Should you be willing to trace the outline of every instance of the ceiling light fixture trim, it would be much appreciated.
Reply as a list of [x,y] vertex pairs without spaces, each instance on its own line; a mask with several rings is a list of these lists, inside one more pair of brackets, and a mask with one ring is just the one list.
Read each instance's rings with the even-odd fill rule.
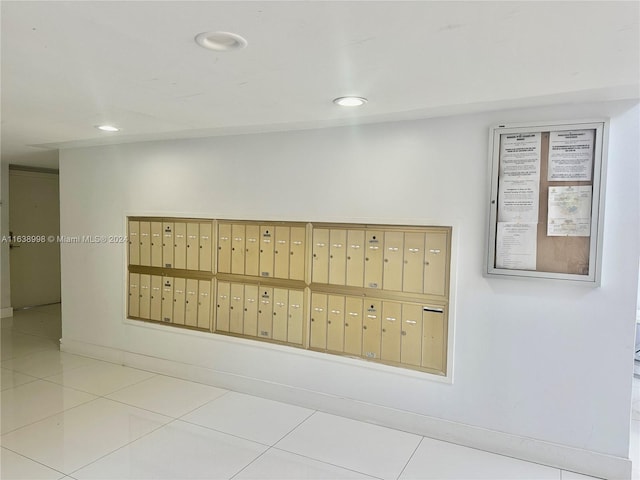
[[216,51],[225,51],[238,50],[246,47],[248,43],[243,37],[237,34],[229,32],[203,32],[195,36],[195,42],[202,47],[208,49]]
[[334,98],[333,103],[340,106],[349,107],[361,106],[365,104],[368,100],[364,97],[352,96],[346,96],[342,97]]

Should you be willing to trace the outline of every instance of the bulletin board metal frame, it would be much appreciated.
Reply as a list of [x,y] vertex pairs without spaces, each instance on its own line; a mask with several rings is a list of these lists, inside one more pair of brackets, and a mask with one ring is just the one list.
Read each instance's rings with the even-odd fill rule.
[[[521,124],[502,124],[490,128],[489,145],[490,182],[489,215],[489,228],[484,273],[488,277],[516,277],[560,280],[597,287],[600,286],[602,252],[604,201],[608,137],[608,119],[582,121],[540,122]],[[498,263],[499,209],[504,199],[500,198],[501,164],[501,140],[515,136],[531,136],[531,134],[540,134],[540,147],[537,189],[538,214],[536,232],[535,268],[519,268],[516,261],[514,266],[505,266],[504,257]],[[557,132],[577,132],[590,130],[594,132],[592,153],[591,176],[589,181],[559,178],[549,179],[550,138],[553,132],[556,138],[563,136]],[[561,235],[556,232],[552,236],[548,232],[550,187],[582,187],[591,186],[590,219],[588,234]],[[563,261],[568,257],[577,255],[587,262],[576,268],[577,262]],[[505,242],[502,238],[503,251]]]

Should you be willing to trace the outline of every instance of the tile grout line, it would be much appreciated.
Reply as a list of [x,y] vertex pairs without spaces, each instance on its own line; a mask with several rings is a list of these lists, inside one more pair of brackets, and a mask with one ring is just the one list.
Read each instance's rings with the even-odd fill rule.
[[[243,467],[230,477],[230,480],[235,478],[265,455],[269,452],[273,450],[308,459],[309,460],[345,470],[367,476],[373,479],[383,480],[378,477],[373,477],[365,473],[321,460],[285,450],[275,446],[287,437],[319,411],[315,410],[302,420],[288,432],[283,435],[280,439],[276,440],[273,445],[267,445],[267,449]],[[246,440],[250,440],[242,437],[237,437]]]
[[302,421],[295,427],[276,442],[266,451],[263,454],[271,450],[276,450],[298,456],[318,462],[338,468],[343,469],[373,478],[383,480],[379,477],[372,476],[364,472],[357,471],[345,466],[335,464],[322,460],[304,455],[297,452],[293,452],[277,446],[278,442],[279,443],[296,430],[303,424],[309,420],[313,416],[318,413],[326,413],[319,410],[314,410],[312,414],[311,414]]
[[19,456],[27,459],[33,462],[43,466],[49,469],[59,473],[63,475],[67,475],[59,470],[58,470],[39,461],[25,455],[21,453],[15,451],[3,445],[0,447],[9,451]]
[[168,418],[173,418],[168,423],[162,424],[139,437],[129,441],[121,446],[117,447],[113,450],[108,452],[92,461],[74,470],[70,473],[65,475],[70,476],[87,467],[118,451],[150,435],[160,429],[165,427],[173,422],[177,421],[177,418],[170,417]]
[[423,435],[407,461],[400,472],[396,478],[396,480],[399,480],[402,475],[411,461],[412,459],[423,442],[425,437]]
[[[74,406],[55,413],[51,414],[39,419],[0,434],[0,438],[23,428],[33,425],[42,421],[47,420],[54,416],[62,414],[68,411],[87,404],[101,398],[101,397],[93,394],[89,394],[95,397],[80,403]],[[83,391],[79,390],[71,389],[81,393],[88,393]],[[46,382],[55,385],[58,385],[52,382]],[[0,439],[0,446],[3,446]],[[43,379],[39,379],[37,380],[46,381]],[[27,382],[30,383],[35,383],[33,382]]]

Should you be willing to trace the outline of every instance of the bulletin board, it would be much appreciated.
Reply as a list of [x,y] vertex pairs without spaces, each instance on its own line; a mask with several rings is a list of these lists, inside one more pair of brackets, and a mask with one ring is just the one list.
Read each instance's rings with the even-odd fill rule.
[[581,282],[599,287],[600,279],[602,241],[604,186],[608,124],[604,121],[599,121],[514,125],[499,125],[491,129],[489,151],[491,171],[490,220],[485,274],[489,276],[513,276],[546,278]]

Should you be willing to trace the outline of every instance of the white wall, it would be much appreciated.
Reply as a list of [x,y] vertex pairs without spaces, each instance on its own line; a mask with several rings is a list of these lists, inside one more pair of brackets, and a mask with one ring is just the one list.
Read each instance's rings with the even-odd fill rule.
[[[255,343],[209,335],[185,334],[169,327],[151,327],[125,320],[125,248],[121,245],[62,245],[63,343],[83,342],[172,360],[272,382],[513,434],[621,457],[627,457],[634,321],[638,275],[638,106],[622,102],[509,111],[408,122],[305,131],[75,149],[60,152],[62,235],[124,234],[126,214],[192,215],[216,218],[378,222],[382,223],[453,224],[456,229],[457,284],[454,383],[449,384],[409,375],[364,367],[357,361],[334,361],[332,357],[284,348],[254,347]],[[602,287],[596,288],[533,280],[488,279],[481,276],[487,229],[488,168],[487,152],[489,126],[504,122],[592,119],[611,116],[610,147],[605,214]]]

